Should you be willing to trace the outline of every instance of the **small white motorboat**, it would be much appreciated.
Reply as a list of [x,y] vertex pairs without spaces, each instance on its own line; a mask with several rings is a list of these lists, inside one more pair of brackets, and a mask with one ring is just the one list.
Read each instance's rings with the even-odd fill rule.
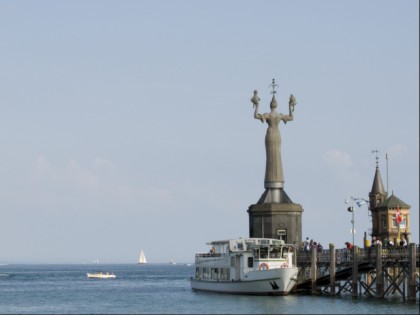
[[116,278],[116,275],[108,272],[107,273],[99,272],[97,273],[87,273],[87,277],[90,278],[107,279],[111,279]]

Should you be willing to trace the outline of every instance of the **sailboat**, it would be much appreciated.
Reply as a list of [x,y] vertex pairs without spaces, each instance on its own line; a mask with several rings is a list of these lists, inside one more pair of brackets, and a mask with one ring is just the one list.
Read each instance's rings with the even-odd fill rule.
[[146,264],[147,262],[146,257],[145,257],[143,249],[142,249],[140,253],[138,264]]

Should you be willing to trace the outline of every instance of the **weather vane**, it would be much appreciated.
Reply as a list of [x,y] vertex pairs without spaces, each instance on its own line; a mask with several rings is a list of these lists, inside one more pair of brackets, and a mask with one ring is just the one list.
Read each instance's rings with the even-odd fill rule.
[[377,167],[378,165],[378,159],[379,161],[378,152],[380,152],[376,149],[371,151],[373,152],[371,153],[376,153],[376,158],[375,156],[376,162]]
[[273,91],[270,93],[273,94],[273,95],[277,93],[278,92],[274,89],[280,85],[276,84],[275,85],[275,80],[273,77],[272,82],[273,83],[268,86],[271,87],[272,87]]

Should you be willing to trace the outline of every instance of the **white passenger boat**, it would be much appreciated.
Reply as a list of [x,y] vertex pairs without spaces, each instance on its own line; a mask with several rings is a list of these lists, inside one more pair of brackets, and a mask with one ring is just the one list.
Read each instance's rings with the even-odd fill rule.
[[234,294],[263,295],[287,295],[293,289],[297,282],[298,269],[296,265],[296,249],[294,245],[284,244],[283,240],[262,238],[253,238],[241,239],[237,239],[214,241],[206,244],[211,246],[210,252],[204,253],[196,253],[195,258],[195,275],[191,279],[191,286],[193,290],[209,291],[214,292]]
[[90,278],[99,278],[103,279],[116,278],[116,275],[108,272],[106,273],[99,272],[97,273],[87,273],[87,277]]

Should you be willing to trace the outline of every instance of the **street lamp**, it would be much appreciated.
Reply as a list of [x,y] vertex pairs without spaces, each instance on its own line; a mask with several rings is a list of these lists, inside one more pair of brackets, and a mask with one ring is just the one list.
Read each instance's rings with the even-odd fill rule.
[[[347,208],[347,212],[348,211],[352,213],[352,221],[351,219],[352,227],[352,231],[351,229],[352,237],[352,244],[354,247],[354,236],[355,232],[354,227],[355,222],[354,217],[354,200],[353,196],[350,197],[351,201],[351,206]],[[346,204],[349,204],[349,200],[348,197],[345,201]]]
[[351,230],[352,236],[352,242],[353,246],[355,245],[354,240],[355,228],[354,230],[355,223],[354,212],[355,208],[354,207],[354,203],[356,203],[358,207],[368,202],[369,201],[362,198],[355,198],[352,196],[350,196],[350,201],[348,197],[345,201],[346,204],[349,204],[351,199],[351,207],[350,205],[347,209],[347,211],[352,213],[352,221],[351,219],[352,227],[352,232]]

